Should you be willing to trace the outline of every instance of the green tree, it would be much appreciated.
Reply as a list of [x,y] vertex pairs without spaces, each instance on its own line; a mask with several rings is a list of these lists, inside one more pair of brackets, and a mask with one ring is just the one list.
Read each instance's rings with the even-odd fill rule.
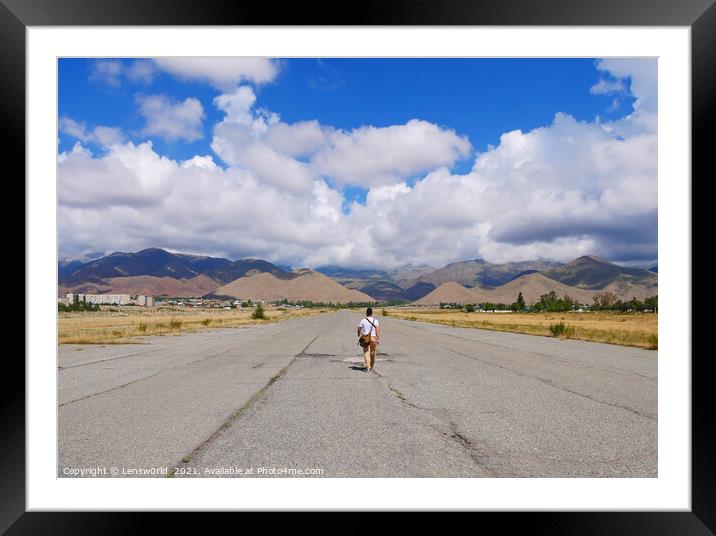
[[525,301],[521,292],[519,292],[517,299],[514,303],[511,304],[510,309],[514,312],[518,312],[524,309],[525,307]]

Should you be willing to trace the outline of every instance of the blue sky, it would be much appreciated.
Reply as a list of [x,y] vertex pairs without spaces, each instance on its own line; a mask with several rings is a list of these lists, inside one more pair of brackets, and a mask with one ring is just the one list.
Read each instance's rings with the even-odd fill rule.
[[[542,59],[257,59],[251,65],[189,61],[184,63],[128,59],[60,59],[58,68],[59,166],[74,169],[71,187],[60,189],[60,206],[66,207],[64,257],[148,245],[233,256],[261,256],[284,262],[379,265],[447,261],[481,257],[502,261],[529,257],[566,258],[592,246],[596,253],[624,263],[656,260],[656,232],[644,232],[644,225],[656,225],[656,207],[616,202],[619,197],[653,193],[649,181],[656,182],[655,157],[643,136],[655,136],[655,60]],[[328,204],[318,212],[326,216],[337,202],[342,229],[343,243],[319,237],[302,249],[294,243],[282,255],[271,244],[291,241],[291,234],[221,245],[217,240],[180,240],[176,221],[154,220],[156,227],[167,227],[167,234],[141,233],[134,221],[117,226],[118,239],[92,237],[81,227],[94,219],[101,204],[126,215],[128,209],[156,206],[158,215],[166,208],[135,165],[139,154],[152,166],[163,159],[174,162],[178,178],[184,162],[207,158],[218,183],[238,188],[254,184],[299,201],[315,216],[316,199]],[[538,222],[545,235],[504,241],[498,237],[526,236],[486,206],[483,215],[454,222],[437,212],[425,229],[441,226],[457,240],[452,254],[445,246],[409,256],[390,246],[384,227],[392,227],[397,214],[424,213],[416,200],[429,185],[441,191],[441,187],[464,188],[464,195],[487,194],[475,199],[475,210],[489,199],[506,204],[528,182],[532,199],[541,199],[576,221]],[[122,195],[121,187],[107,199],[78,191],[77,176],[87,174],[85,180],[127,181],[125,187],[148,191],[145,198]],[[376,227],[370,258],[362,259],[346,250],[354,230],[366,227],[376,216],[388,219],[382,230]],[[597,148],[626,159],[607,175],[592,155]],[[226,234],[250,231],[228,217],[216,225]],[[622,213],[613,224],[603,221],[595,202]],[[287,223],[315,235],[311,219],[292,219],[282,211]],[[576,138],[580,144],[572,162],[558,148]],[[371,209],[371,198],[398,211],[391,214]],[[162,192],[166,196],[180,184],[168,176]],[[628,157],[620,147],[627,142],[643,153]],[[135,180],[112,175],[120,164]],[[515,176],[515,164],[532,170],[528,176]],[[628,184],[620,184],[614,174],[628,175]],[[203,227],[199,220],[189,223],[192,230]],[[408,148],[400,140],[417,138]],[[616,238],[628,232],[634,241]],[[571,234],[560,227],[578,229]],[[274,201],[271,210],[282,210]]]
[[[274,83],[261,87],[257,92],[259,105],[278,112],[289,123],[312,119],[343,129],[353,129],[363,125],[386,126],[418,118],[449,127],[468,137],[477,150],[485,150],[488,144],[497,144],[502,133],[517,129],[528,130],[550,123],[556,112],[566,112],[580,120],[592,120],[596,117],[615,119],[630,114],[633,96],[621,95],[619,109],[611,110],[614,95],[592,95],[588,90],[600,79],[593,59],[329,59],[281,59],[282,71]],[[129,133],[142,130],[143,118],[137,113],[134,99],[137,94],[167,94],[179,99],[194,97],[201,101],[207,114],[203,139],[190,143],[166,143],[155,139],[156,148],[171,158],[187,159],[198,153],[209,153],[210,125],[220,120],[223,115],[210,104],[219,91],[199,81],[185,83],[166,73],[155,75],[152,84],[126,83],[116,88],[92,77],[95,59],[67,58],[59,60],[59,115],[78,118],[92,125],[111,125],[120,127]],[[61,136],[60,151],[73,147],[74,139]],[[133,60],[118,60],[127,65]]]

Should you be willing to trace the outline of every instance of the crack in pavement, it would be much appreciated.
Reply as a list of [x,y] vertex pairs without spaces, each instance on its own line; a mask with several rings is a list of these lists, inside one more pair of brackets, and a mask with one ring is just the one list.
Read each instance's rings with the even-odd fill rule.
[[132,353],[110,358],[97,360],[74,365],[58,366],[58,370],[63,370],[83,367],[95,364],[113,361],[153,353],[159,352],[179,346],[185,345],[185,343],[180,343],[168,346],[139,352]]
[[485,448],[480,449],[475,442],[471,440],[459,431],[456,423],[449,418],[446,410],[438,408],[432,408],[422,407],[412,402],[398,389],[390,384],[389,379],[376,371],[371,371],[378,376],[387,387],[390,392],[402,403],[416,410],[429,413],[439,420],[447,424],[449,432],[441,431],[437,426],[428,425],[454,444],[466,452],[472,461],[481,469],[487,473],[489,477],[504,476],[512,476],[508,474],[498,474],[494,468],[488,465],[490,456],[484,452]]
[[256,392],[240,407],[233,413],[206,439],[178,462],[172,465],[173,469],[167,474],[167,478],[171,478],[175,477],[177,468],[187,463],[199,452],[205,448],[219,436],[222,432],[228,428],[256,402],[263,396],[272,385],[286,373],[294,362],[300,357],[304,356],[307,349],[318,339],[320,335],[316,335],[304,348],[301,352],[295,354],[291,360],[260,389]]
[[539,381],[555,389],[590,400],[597,403],[627,411],[644,418],[651,420],[656,420],[656,417],[641,412],[633,408],[626,406],[601,400],[589,395],[575,391],[561,385],[556,384],[550,379],[524,373],[518,371],[509,367],[498,365],[494,363],[480,359],[474,356],[467,354],[441,346],[430,343],[423,343],[438,349],[442,350],[474,360],[489,366],[508,371],[519,376]]
[[59,408],[79,401],[124,388],[135,383],[148,380],[162,373],[180,369],[210,359],[223,356],[233,350],[229,349],[218,353],[203,357],[199,359],[159,370],[154,373],[111,388],[106,390],[90,394],[58,405]]
[[490,456],[478,447],[477,444],[458,431],[457,426],[453,421],[449,422],[450,427],[449,438],[461,448],[466,451],[474,463],[487,473],[489,477],[508,476],[513,476],[510,474],[498,474],[496,470],[489,465]]
[[[162,373],[180,369],[192,365],[214,358],[220,357],[232,351],[232,348],[188,362],[161,369],[154,373],[144,377],[138,378],[127,383],[81,397],[77,399],[71,400],[58,405],[58,408],[106,393],[124,388],[135,383],[148,380]],[[92,363],[95,363],[114,360],[119,358],[111,358],[111,359],[96,361]],[[290,329],[277,333],[282,334],[292,331]],[[257,366],[255,365],[251,368],[257,368],[264,365],[263,363]],[[304,351],[313,343],[317,337],[304,349]],[[171,348],[182,345],[172,345]],[[143,354],[132,354],[134,356]],[[125,357],[132,357],[130,356],[122,356]]]

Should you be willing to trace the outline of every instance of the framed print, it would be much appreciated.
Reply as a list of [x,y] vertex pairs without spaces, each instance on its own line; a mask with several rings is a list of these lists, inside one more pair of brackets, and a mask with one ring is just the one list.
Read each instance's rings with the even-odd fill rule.
[[707,2],[592,5],[561,2],[497,5],[461,1],[446,6],[369,3],[347,20],[326,9],[320,23],[295,7],[279,14],[253,4],[180,6],[2,1],[5,121],[14,154],[26,153],[26,355],[24,387],[7,399],[3,423],[8,434],[3,527],[10,534],[76,528],[134,530],[141,521],[137,511],[376,510],[521,511],[529,526],[555,533],[713,533],[713,397],[704,384],[708,376],[691,352],[691,175],[704,172],[708,118],[713,117],[715,8]]

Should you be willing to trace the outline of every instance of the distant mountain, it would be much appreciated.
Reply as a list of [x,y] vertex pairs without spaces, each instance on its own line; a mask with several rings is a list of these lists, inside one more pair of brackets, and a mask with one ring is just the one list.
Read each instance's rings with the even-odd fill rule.
[[582,256],[566,264],[541,272],[546,276],[566,285],[587,289],[604,289],[611,284],[641,284],[655,287],[658,275],[645,269],[624,267],[612,263],[594,256]]
[[385,281],[377,281],[360,287],[359,290],[371,296],[379,301],[409,301],[404,296],[404,289],[392,283]]
[[[350,295],[363,298],[347,301],[419,301],[432,294],[432,301],[446,292],[452,296],[463,292],[452,285],[441,291],[443,283],[452,283],[475,290],[474,294],[485,293],[506,303],[514,300],[511,296],[520,285],[530,283],[529,288],[544,290],[554,283],[564,285],[557,293],[571,289],[570,296],[579,297],[579,291],[611,291],[619,296],[644,298],[658,293],[657,265],[650,269],[623,267],[593,256],[584,256],[565,264],[541,260],[495,264],[479,259],[453,263],[438,269],[427,266],[405,266],[393,269],[350,268],[327,265],[313,271],[308,269],[286,270],[265,260],[247,258],[234,261],[224,258],[172,253],[156,247],[134,253],[118,252],[86,262],[76,261],[62,261],[57,264],[60,295],[66,292],[101,292],[142,293],[155,295],[200,296],[218,292],[219,288],[259,274],[271,274],[269,281],[291,281],[299,279],[304,283],[327,280],[340,286]],[[339,297],[344,295],[335,289],[326,295],[321,288],[319,294]],[[290,283],[292,295],[305,295],[296,291],[295,283]],[[283,289],[285,283],[276,283]],[[492,293],[499,290],[502,294]]]
[[317,267],[315,271],[325,274],[337,281],[352,287],[356,287],[376,281],[387,281],[405,289],[413,285],[416,279],[423,275],[436,271],[436,268],[428,265],[407,265],[390,269],[350,268],[331,265]]
[[59,279],[61,280],[65,278],[81,267],[86,262],[77,260],[73,260],[69,261],[58,261],[58,271]]
[[536,261],[514,262],[499,264],[493,264],[481,259],[476,259],[448,264],[442,268],[418,278],[416,282],[431,283],[437,287],[443,283],[452,281],[468,287],[478,286],[488,288],[494,288],[524,274],[548,270],[560,266],[559,263],[547,261]]
[[386,270],[390,281],[395,284],[405,289],[412,287],[421,276],[434,272],[437,268],[427,265],[406,265],[395,268]]
[[255,273],[269,272],[279,277],[286,276],[287,272],[267,261],[256,259],[243,259],[232,261],[228,259],[182,254],[174,254],[158,248],[150,248],[134,253],[116,252],[101,258],[71,268],[69,263],[58,270],[59,282],[65,286],[75,286],[86,282],[99,283],[108,278],[138,276],[169,277],[182,280],[204,275],[219,283],[224,284],[243,276]]
[[385,270],[373,269],[359,269],[349,268],[331,265],[326,265],[315,268],[316,272],[322,273],[334,279],[367,280],[376,280],[387,279],[389,278],[388,274]]
[[232,261],[224,258],[204,257],[199,257],[179,254],[178,257],[185,259],[189,264],[190,268],[199,274],[203,274],[223,284],[227,283],[245,275],[251,275],[257,273],[268,272],[280,277],[285,277],[289,272],[265,260],[248,258]]
[[407,301],[415,301],[420,299],[428,294],[436,288],[434,284],[425,282],[417,282],[403,292],[403,298]]
[[73,292],[148,294],[158,296],[201,296],[220,286],[242,277],[267,272],[279,278],[289,278],[294,276],[270,262],[258,259],[241,259],[234,261],[228,259],[184,254],[174,254],[158,248],[150,248],[134,253],[118,252],[84,263],[78,261],[59,263],[58,270],[59,293]]
[[380,301],[413,301],[420,298],[436,287],[432,284],[420,283],[416,286],[414,279],[436,270],[432,266],[423,265],[415,266],[409,265],[392,269],[383,270],[379,269],[358,269],[327,265],[319,267],[316,271],[324,274],[348,288],[359,290]]
[[648,271],[655,273],[658,273],[658,264],[656,264],[651,267]]
[[[528,305],[539,300],[540,296],[553,291],[560,297],[567,295],[583,304],[593,304],[593,296],[605,291],[579,288],[565,285],[547,277],[541,273],[530,273],[519,277],[498,287],[491,289],[476,287],[469,288],[454,282],[444,283],[415,303],[419,305],[436,305],[442,303],[478,304],[487,302],[494,303],[510,304],[516,301],[520,292]],[[619,299],[628,300],[634,298],[643,299],[648,296],[656,294],[640,284],[625,284],[621,287],[609,286],[605,290],[615,293]]]

